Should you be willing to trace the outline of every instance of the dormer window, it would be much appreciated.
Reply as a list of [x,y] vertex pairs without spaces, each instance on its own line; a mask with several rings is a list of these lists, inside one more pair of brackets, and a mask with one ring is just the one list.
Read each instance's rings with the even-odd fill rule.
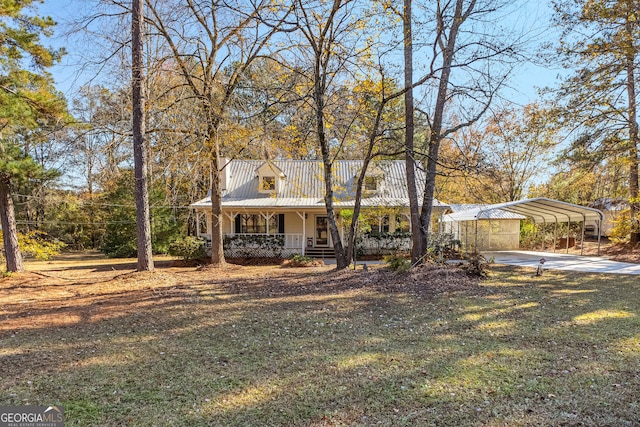
[[379,193],[383,191],[384,171],[379,165],[375,165],[366,172],[363,185],[363,190],[366,196],[371,196],[375,193]]
[[275,194],[281,191],[283,182],[286,177],[282,170],[270,161],[266,161],[256,169],[257,186],[260,193]]
[[366,176],[365,179],[364,186],[364,190],[368,192],[373,192],[377,191],[378,180],[377,177],[373,176]]
[[261,191],[270,192],[275,191],[276,189],[276,180],[275,176],[263,176],[262,178],[261,187]]

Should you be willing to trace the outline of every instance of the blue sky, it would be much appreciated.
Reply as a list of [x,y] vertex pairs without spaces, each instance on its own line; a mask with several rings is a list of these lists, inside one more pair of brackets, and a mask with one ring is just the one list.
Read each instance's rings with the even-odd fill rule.
[[[59,90],[63,91],[69,102],[73,99],[75,92],[91,78],[96,78],[95,71],[84,71],[82,67],[83,57],[91,57],[94,46],[85,45],[72,38],[68,38],[63,35],[69,29],[68,24],[79,16],[88,14],[93,1],[85,0],[45,0],[39,7],[39,14],[51,16],[60,24],[55,36],[47,43],[57,48],[64,47],[69,51],[61,63],[51,70]],[[549,27],[551,12],[546,2],[516,0],[510,4],[511,11],[500,23],[501,27],[510,28],[532,40],[530,44],[532,51],[534,45],[557,37],[555,31]],[[515,71],[507,89],[502,92],[504,99],[523,105],[530,103],[538,99],[538,88],[557,85],[557,77],[563,70],[549,64],[522,63]],[[99,76],[94,82],[104,79],[114,79],[110,75]],[[546,177],[537,177],[537,181]]]
[[[65,47],[68,52],[62,62],[51,70],[57,86],[68,98],[72,98],[75,91],[90,78],[95,78],[95,73],[82,71],[82,57],[90,53],[91,46],[84,46],[78,42],[64,36],[64,32],[68,29],[68,24],[79,15],[86,13],[92,2],[80,0],[44,0],[43,4],[39,6],[39,13],[43,15],[49,15],[60,24],[55,36],[49,40],[49,44],[55,47]],[[516,71],[510,83],[511,88],[505,92],[505,97],[520,104],[526,104],[537,99],[537,88],[555,85],[557,75],[562,71],[556,67],[537,65],[529,63],[521,65]],[[534,42],[546,38],[553,37],[553,33],[547,26],[550,19],[550,10],[546,2],[520,0],[512,4],[513,10],[506,18],[509,22],[505,25],[517,28],[529,33]]]

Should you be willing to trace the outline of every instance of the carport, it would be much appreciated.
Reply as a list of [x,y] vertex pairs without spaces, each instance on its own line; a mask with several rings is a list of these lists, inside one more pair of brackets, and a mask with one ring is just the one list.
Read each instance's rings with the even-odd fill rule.
[[[554,243],[557,239],[557,227],[558,223],[582,223],[582,241],[584,241],[585,227],[585,221],[595,221],[597,225],[598,245],[598,255],[600,252],[601,227],[604,216],[600,210],[560,201],[546,198],[533,198],[517,201],[491,205],[469,211],[468,218],[458,216],[458,220],[475,221],[475,228],[476,248],[477,246],[478,228],[477,224],[479,219],[490,217],[491,212],[496,210],[521,215],[530,219],[537,224],[554,224]],[[567,254],[569,247],[569,239],[567,235],[566,248]],[[584,255],[584,245],[581,245],[581,255]],[[542,250],[545,250],[543,238]],[[554,244],[554,253],[556,249]]]

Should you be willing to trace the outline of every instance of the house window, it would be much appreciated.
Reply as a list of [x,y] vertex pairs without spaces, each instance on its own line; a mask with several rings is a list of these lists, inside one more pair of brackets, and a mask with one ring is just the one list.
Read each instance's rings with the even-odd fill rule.
[[374,193],[377,189],[377,181],[376,177],[365,177],[364,187],[365,191],[374,191]]
[[267,221],[269,226],[269,234],[278,234],[280,227],[280,215],[273,215],[267,220],[262,214],[250,214],[246,215],[239,215],[239,222],[236,218],[236,233],[249,234],[267,234]]
[[380,232],[383,233],[388,233],[390,230],[389,216],[387,215],[383,217],[382,218],[380,222]]
[[373,234],[378,234],[387,233],[390,231],[390,227],[389,216],[385,215],[377,218],[373,220],[370,233]]
[[264,191],[275,191],[276,187],[276,183],[275,178],[274,176],[264,176],[262,177],[261,190]]
[[410,230],[410,225],[409,218],[405,215],[398,215],[395,217],[396,225],[395,223],[395,228],[396,232],[409,232]]
[[198,223],[197,226],[198,227],[197,231],[198,235],[207,234],[208,234],[207,219],[207,215],[203,213],[198,213],[197,216]]

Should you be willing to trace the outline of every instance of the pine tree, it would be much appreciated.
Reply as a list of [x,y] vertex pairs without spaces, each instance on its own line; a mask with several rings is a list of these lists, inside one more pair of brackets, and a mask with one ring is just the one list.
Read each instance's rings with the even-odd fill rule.
[[638,18],[640,3],[636,0],[564,0],[555,3],[557,24],[565,30],[558,50],[568,67],[575,67],[577,72],[566,80],[559,91],[560,111],[567,127],[578,135],[566,154],[576,156],[590,168],[607,158],[624,155],[628,165],[627,178],[628,192],[631,211],[631,241],[640,241],[640,207],[639,160],[640,140],[637,115],[637,65],[640,58],[640,22]]
[[0,0],[0,219],[2,224],[4,246],[8,272],[18,272],[23,269],[21,256],[18,244],[17,231],[11,191],[16,182],[41,172],[23,150],[22,144],[29,141],[29,130],[57,125],[64,117],[65,103],[62,97],[55,89],[51,77],[45,70],[55,63],[63,52],[47,48],[40,43],[40,35],[51,36],[51,29],[55,24],[51,18],[40,17],[27,10],[33,8],[33,0]]

